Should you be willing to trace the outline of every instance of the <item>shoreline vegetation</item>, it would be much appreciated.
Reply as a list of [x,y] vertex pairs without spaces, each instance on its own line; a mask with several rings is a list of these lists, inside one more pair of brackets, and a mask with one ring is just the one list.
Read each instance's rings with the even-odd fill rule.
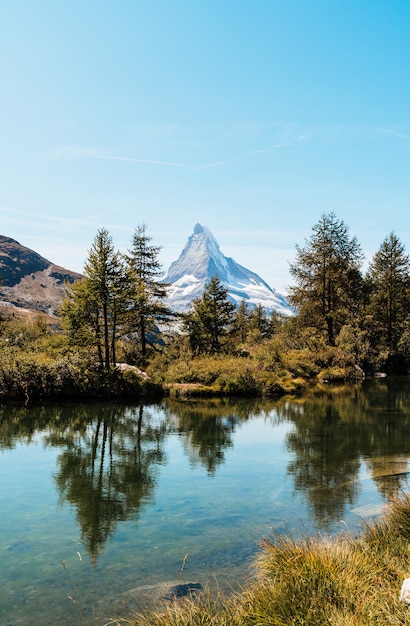
[[[144,370],[136,366],[122,362],[107,368],[102,367],[88,351],[72,348],[64,335],[49,332],[41,317],[31,322],[20,324],[12,324],[6,332],[3,327],[2,355],[0,362],[0,400],[17,402],[27,405],[35,403],[74,400],[88,401],[139,400],[160,398],[166,396],[179,400],[213,397],[254,397],[277,398],[286,395],[299,395],[309,388],[334,383],[357,383],[365,379],[362,370],[338,351],[325,355],[304,350],[284,352],[280,358],[273,356],[270,345],[263,344],[251,355],[242,356],[228,355],[202,355],[169,360],[163,353],[157,354]],[[274,368],[271,363],[272,358],[276,363]],[[17,340],[12,337],[17,332]]]
[[292,624],[311,626],[333,625],[338,626],[396,626],[410,623],[409,605],[400,600],[401,585],[410,573],[410,494],[396,494],[380,517],[364,525],[361,535],[353,536],[347,531],[335,537],[308,537],[298,540],[274,534],[262,543],[260,553],[253,565],[253,577],[245,589],[228,597],[213,597],[206,591],[195,596],[175,600],[160,609],[108,622],[113,625],[122,626],[285,626]]

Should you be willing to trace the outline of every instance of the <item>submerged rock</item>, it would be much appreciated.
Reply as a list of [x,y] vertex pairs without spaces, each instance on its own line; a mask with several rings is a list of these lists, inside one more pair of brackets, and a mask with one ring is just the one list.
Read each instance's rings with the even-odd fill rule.
[[165,598],[167,600],[172,600],[183,597],[190,596],[197,594],[198,592],[202,590],[202,585],[199,583],[184,583],[178,584],[170,587],[169,592]]
[[122,594],[122,598],[125,602],[129,610],[142,609],[154,609],[158,607],[162,604],[167,603],[187,597],[192,597],[203,591],[203,587],[201,583],[197,582],[182,582],[177,580],[175,581],[169,581],[154,585],[141,586],[126,592]]
[[372,503],[374,504],[369,504],[357,507],[351,510],[351,512],[361,517],[368,517],[380,515],[384,510],[386,505],[383,503]]

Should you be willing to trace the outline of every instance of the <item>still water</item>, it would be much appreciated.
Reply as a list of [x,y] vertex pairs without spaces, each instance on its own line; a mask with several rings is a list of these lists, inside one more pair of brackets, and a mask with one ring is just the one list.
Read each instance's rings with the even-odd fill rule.
[[369,380],[357,387],[338,387],[310,393],[301,399],[261,400],[214,400],[180,403],[165,400],[159,404],[143,406],[111,404],[69,405],[30,408],[0,407],[0,626],[101,625],[129,610],[149,606],[162,582],[209,583],[226,591],[245,581],[260,540],[274,531],[297,536],[316,533],[359,532],[363,518],[377,514],[395,491],[407,488],[410,456],[410,378]]

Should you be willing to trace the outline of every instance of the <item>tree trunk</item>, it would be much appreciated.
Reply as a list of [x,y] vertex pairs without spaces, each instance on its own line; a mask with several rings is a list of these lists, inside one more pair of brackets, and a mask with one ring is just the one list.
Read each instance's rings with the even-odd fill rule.
[[110,369],[110,350],[109,337],[108,320],[108,316],[107,305],[105,302],[103,306],[104,326],[104,335],[105,357],[105,365],[106,369]]

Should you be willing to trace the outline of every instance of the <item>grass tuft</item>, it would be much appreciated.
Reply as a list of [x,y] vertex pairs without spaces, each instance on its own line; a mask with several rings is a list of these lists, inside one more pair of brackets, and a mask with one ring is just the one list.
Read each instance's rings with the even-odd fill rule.
[[274,533],[261,543],[261,551],[254,563],[254,580],[247,589],[228,598],[218,595],[215,599],[208,591],[197,597],[173,602],[160,611],[137,615],[130,619],[120,620],[121,625],[142,626],[326,626],[396,626],[410,624],[410,609],[398,600],[403,579],[410,577],[410,494],[401,494],[393,498],[384,516],[364,526],[361,536],[354,537],[347,533],[334,538],[308,537],[297,540]]

